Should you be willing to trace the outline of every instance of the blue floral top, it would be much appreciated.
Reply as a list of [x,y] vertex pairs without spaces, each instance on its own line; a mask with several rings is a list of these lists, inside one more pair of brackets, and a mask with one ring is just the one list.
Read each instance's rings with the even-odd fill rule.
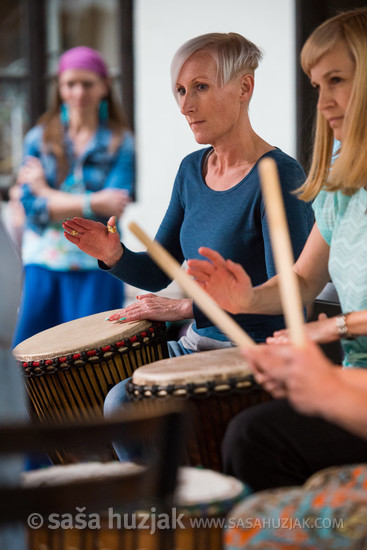
[[[43,126],[37,126],[31,129],[26,135],[24,145],[24,159],[28,156],[33,156],[39,158],[42,164],[48,184],[53,188],[65,192],[79,194],[85,192],[95,192],[104,189],[125,189],[131,193],[134,179],[134,140],[131,133],[126,132],[119,148],[113,154],[109,149],[112,137],[111,130],[101,125],[81,156],[75,156],[71,140],[65,136],[65,146],[70,168],[67,178],[59,186],[57,179],[57,166],[55,156],[50,152],[46,151],[43,142]],[[29,186],[25,183],[22,188],[22,195],[21,199],[26,215],[26,221],[22,249],[23,265],[39,265],[50,269],[65,271],[98,269],[96,260],[80,250],[64,238],[61,222],[52,222],[49,216],[47,198],[33,195]],[[106,223],[107,219],[94,217],[94,219]]]

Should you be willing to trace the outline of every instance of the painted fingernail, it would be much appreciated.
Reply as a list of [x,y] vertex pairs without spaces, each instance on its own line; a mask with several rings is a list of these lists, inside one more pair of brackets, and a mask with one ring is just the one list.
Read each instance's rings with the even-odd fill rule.
[[119,321],[127,320],[126,319],[126,317],[122,317],[124,318],[120,318]]

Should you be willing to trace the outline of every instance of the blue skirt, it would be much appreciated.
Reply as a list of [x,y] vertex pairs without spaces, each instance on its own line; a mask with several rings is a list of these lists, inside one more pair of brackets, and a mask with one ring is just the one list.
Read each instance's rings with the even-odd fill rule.
[[25,269],[22,298],[12,344],[13,347],[28,338],[42,331],[57,325],[79,318],[105,311],[123,307],[124,293],[123,283],[111,275],[100,270],[86,271],[55,271],[35,265],[27,265]]

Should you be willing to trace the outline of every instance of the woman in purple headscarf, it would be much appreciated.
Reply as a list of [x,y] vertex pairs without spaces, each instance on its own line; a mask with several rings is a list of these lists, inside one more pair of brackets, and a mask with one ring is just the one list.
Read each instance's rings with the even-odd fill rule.
[[56,96],[52,108],[43,115],[36,126],[29,131],[25,138],[23,163],[16,180],[21,189],[21,199],[26,215],[22,252],[25,274],[22,301],[12,346],[37,333],[57,324],[102,311],[121,307],[123,300],[123,283],[100,271],[95,260],[67,242],[63,236],[62,221],[72,216],[81,216],[106,222],[111,215],[121,216],[129,200],[134,178],[134,142],[124,114],[112,96],[111,85],[106,64],[100,53],[90,48],[82,46],[67,50],[59,59]]

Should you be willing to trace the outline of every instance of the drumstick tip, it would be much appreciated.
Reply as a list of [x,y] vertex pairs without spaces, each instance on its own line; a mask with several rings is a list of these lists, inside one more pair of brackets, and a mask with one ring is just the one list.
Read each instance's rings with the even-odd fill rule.
[[140,229],[137,223],[133,221],[132,221],[128,223],[128,228],[131,232],[135,234],[136,232],[136,230]]
[[259,163],[259,167],[262,166],[276,166],[276,162],[275,161],[272,157],[266,156],[261,159],[260,159]]

